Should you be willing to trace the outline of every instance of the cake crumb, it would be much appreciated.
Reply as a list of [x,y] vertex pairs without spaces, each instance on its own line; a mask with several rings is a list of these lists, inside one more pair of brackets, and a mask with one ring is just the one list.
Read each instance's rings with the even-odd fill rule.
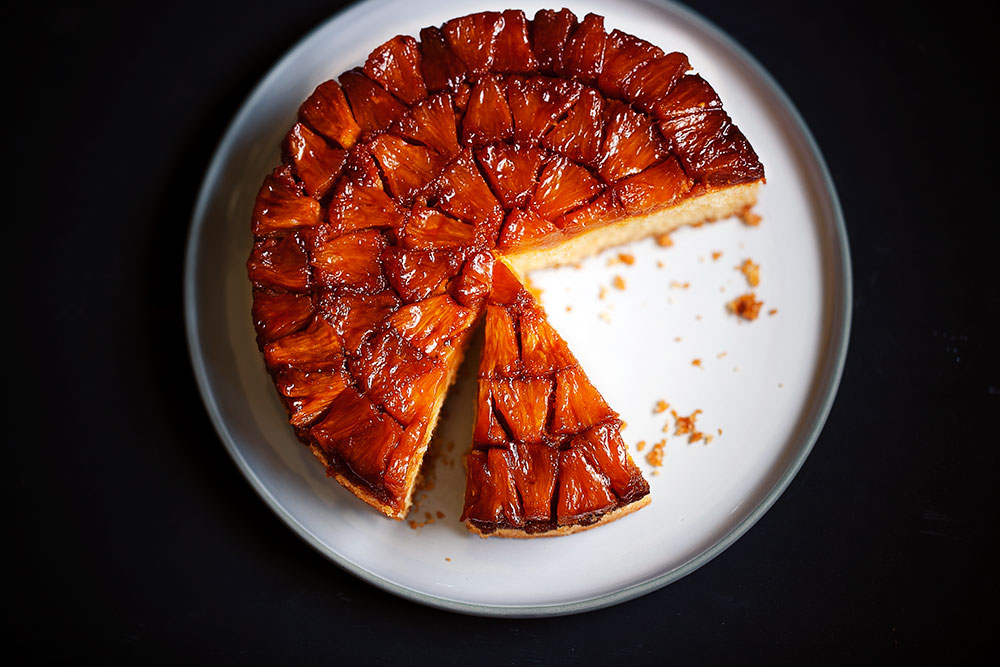
[[634,255],[627,253],[618,253],[616,257],[610,258],[608,261],[608,266],[612,266],[618,264],[634,265],[635,260]]
[[626,286],[625,280],[619,275],[614,275],[612,283],[615,288],[619,290],[625,290]]
[[439,519],[441,519],[445,518],[445,514],[441,511],[437,511],[436,513],[436,517]]
[[565,311],[568,312],[572,312],[572,307],[571,305],[567,305],[565,308]]
[[530,276],[526,276],[524,280],[524,286],[530,293],[534,295],[536,299],[541,299],[543,292],[543,290],[532,283]]
[[748,208],[737,215],[746,225],[755,227],[760,225],[762,218],[761,216],[755,213],[749,208]]
[[646,440],[641,440],[637,443],[636,447],[637,451],[641,451],[645,448],[646,444]]
[[760,265],[753,262],[751,259],[747,258],[741,265],[735,268],[743,273],[747,280],[748,284],[752,287],[757,287],[760,282]]
[[686,417],[677,415],[676,411],[671,410],[671,413],[675,421],[675,435],[683,435],[695,433],[695,421],[702,410],[698,409]]
[[657,468],[663,465],[665,454],[664,450],[665,448],[666,440],[664,439],[656,443],[655,443],[646,457],[649,464]]
[[751,321],[756,320],[759,314],[763,301],[757,301],[753,292],[750,292],[735,299],[727,304],[728,309],[733,313],[746,320]]
[[674,244],[669,234],[663,234],[655,238],[657,243],[660,247],[670,247]]
[[599,293],[598,295],[599,299],[605,299],[607,294],[607,289],[606,287],[602,285],[599,289]]
[[451,558],[449,557],[445,557],[445,559],[447,562],[451,562]]
[[722,255],[722,251],[712,251],[711,256],[713,261],[717,261]]
[[611,321],[610,315],[606,312],[601,312],[598,316],[601,320],[605,322],[610,323]]
[[690,282],[687,281],[682,283],[678,281],[670,281],[670,287],[673,288],[688,289],[690,286]]
[[717,359],[721,359],[725,357],[727,354],[726,350],[716,355]]
[[665,267],[665,265],[662,261],[658,260],[656,263],[657,268],[659,268],[661,269]]
[[682,337],[678,336],[674,338],[675,343],[676,342],[680,342],[682,341]]
[[692,444],[699,441],[703,440],[705,436],[702,432],[698,431],[693,431],[690,435],[688,440],[689,444]]
[[775,315],[779,311],[775,308],[773,308],[768,311],[768,315],[771,316]]
[[654,414],[664,413],[669,407],[670,404],[660,398],[657,402],[654,408]]
[[691,365],[698,367],[702,367],[702,361],[700,358],[696,358],[692,360]]

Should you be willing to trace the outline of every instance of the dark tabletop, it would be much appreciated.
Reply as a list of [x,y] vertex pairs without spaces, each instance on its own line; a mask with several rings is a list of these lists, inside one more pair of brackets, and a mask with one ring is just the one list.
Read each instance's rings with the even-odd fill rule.
[[994,121],[987,117],[981,91],[996,87],[996,70],[986,71],[989,20],[952,6],[846,1],[831,3],[702,1],[689,4],[735,38],[775,77],[802,114],[824,154],[843,206],[852,252],[855,293],[850,349],[838,396],[813,453],[783,496],[747,534],[709,564],[664,589],[607,609],[553,619],[495,620],[452,614],[397,599],[340,570],[294,535],[255,494],[224,450],[198,397],[183,333],[181,279],[184,244],[197,189],[216,143],[252,86],[285,51],[338,8],[337,2],[186,1],[93,6],[74,2],[30,3],[6,15],[4,106],[15,109],[6,164],[5,343],[8,353],[8,450],[14,453],[5,488],[13,531],[5,541],[16,562],[4,575],[15,620],[5,634],[37,659],[294,663],[337,662],[534,664],[587,663],[775,664],[920,663],[981,656],[990,634],[976,603],[991,599],[986,542],[997,529],[996,493],[1000,382],[995,211],[988,194],[996,185]]

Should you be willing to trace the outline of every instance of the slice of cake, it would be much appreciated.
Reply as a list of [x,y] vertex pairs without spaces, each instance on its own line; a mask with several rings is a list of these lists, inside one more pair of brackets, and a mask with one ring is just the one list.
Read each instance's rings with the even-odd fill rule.
[[648,486],[623,446],[618,415],[607,405],[519,279],[527,270],[573,262],[606,248],[687,225],[748,212],[765,177],[756,155],[707,82],[692,71],[687,58],[606,26],[602,17],[590,13],[580,21],[567,9],[540,11],[530,20],[519,10],[475,13],[384,42],[358,67],[319,85],[303,103],[283,145],[282,162],[264,179],[252,215],[253,248],[247,265],[253,291],[252,316],[259,346],[296,434],[339,483],[389,517],[406,517],[420,467],[446,394],[478,322],[486,322],[474,444],[467,458],[468,485],[463,520],[480,535],[556,535],[610,521],[648,503]]
[[622,422],[591,383],[559,334],[552,328],[540,304],[503,263],[498,261],[485,314],[485,341],[479,367],[476,421],[472,449],[467,458],[467,487],[462,518],[472,531],[484,536],[533,537],[574,532],[603,523],[638,509],[649,502],[649,486],[628,453],[620,434]]

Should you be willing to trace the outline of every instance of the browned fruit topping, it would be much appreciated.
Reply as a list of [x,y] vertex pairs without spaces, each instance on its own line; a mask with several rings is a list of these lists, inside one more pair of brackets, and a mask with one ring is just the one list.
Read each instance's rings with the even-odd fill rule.
[[508,214],[498,240],[497,247],[502,252],[508,252],[525,247],[545,248],[556,244],[563,238],[557,226],[530,210],[513,210]]
[[271,343],[264,348],[264,355],[267,366],[272,369],[286,367],[304,370],[311,370],[325,367],[338,360],[342,350],[341,341],[335,329],[321,317],[316,317],[305,330],[287,335]]
[[548,10],[541,10],[536,13],[533,22],[533,35],[535,56],[538,60],[540,69],[550,73],[562,70],[562,59],[566,43],[577,24],[576,16],[566,8],[558,11]]
[[535,443],[543,441],[552,390],[552,380],[544,378],[494,378],[491,387],[495,405],[503,424],[517,442]]
[[321,302],[321,308],[325,319],[329,321],[340,336],[346,351],[352,355],[358,355],[364,343],[389,316],[402,305],[399,298],[393,290],[386,290],[373,295],[346,292],[338,295],[325,295]]
[[435,27],[429,27],[420,30],[420,45],[423,56],[422,61],[422,68],[425,84],[429,91],[436,92],[455,87],[464,80],[467,70],[465,63],[453,52],[439,29]]
[[417,203],[413,207],[406,221],[401,238],[402,246],[409,249],[430,250],[448,248],[463,248],[472,245],[475,239],[475,227],[460,220],[451,217],[439,211]]
[[515,443],[510,448],[510,466],[516,487],[521,499],[525,521],[548,523],[552,518],[552,501],[557,480],[559,451],[549,446]]
[[625,502],[630,502],[647,494],[649,490],[648,484],[630,456],[620,433],[620,425],[616,422],[598,426],[588,430],[576,437],[571,444],[573,449],[584,453],[595,468],[603,473],[615,494]]
[[257,196],[252,216],[252,227],[254,235],[259,237],[283,235],[292,229],[319,224],[320,206],[317,201],[308,196],[294,178],[288,165],[278,168],[266,178]]
[[579,97],[582,87],[575,82],[539,76],[528,78],[513,76],[508,79],[508,89],[509,105],[514,123],[515,140],[521,147],[533,145],[543,138],[556,121],[566,113]]
[[290,423],[297,428],[306,428],[322,416],[331,403],[347,385],[342,370],[338,368],[334,370],[303,371],[291,369],[279,372],[276,376],[276,384],[281,394],[286,397],[286,404],[290,413]]
[[507,10],[502,12],[503,26],[496,40],[494,51],[493,71],[502,73],[519,72],[531,72],[537,70],[538,62],[532,50],[529,35],[529,25],[523,10]]
[[670,94],[658,102],[653,110],[660,120],[666,120],[704,111],[721,108],[722,104],[714,89],[701,77],[697,75],[685,75],[677,83]]
[[662,49],[636,37],[618,30],[614,30],[607,37],[604,65],[598,79],[598,86],[602,93],[613,98],[623,98],[622,84],[640,67],[654,59],[663,55]]
[[609,116],[601,149],[600,173],[606,181],[613,182],[642,170],[667,156],[667,149],[665,143],[651,119],[644,115],[636,112],[624,104],[616,103],[608,110]]
[[563,157],[557,157],[547,163],[541,173],[536,191],[530,202],[530,207],[543,218],[555,220],[565,213],[586,204],[597,196],[603,189],[601,182],[586,169]]
[[661,163],[620,181],[614,185],[615,192],[626,213],[633,215],[647,213],[661,207],[673,205],[689,192],[694,184],[684,171],[675,157],[671,156]]
[[336,82],[331,80],[320,84],[312,94],[299,108],[299,117],[308,125],[332,141],[347,149],[351,148],[361,134],[361,129],[356,121],[342,89]]
[[379,164],[385,176],[385,182],[392,196],[404,203],[410,202],[416,194],[435,178],[446,161],[441,154],[426,147],[413,144],[391,134],[382,134],[371,142],[372,153]]
[[462,267],[463,255],[457,252],[446,250],[406,250],[398,246],[388,246],[383,254],[382,259],[387,280],[395,291],[407,302],[421,301],[431,295],[446,288],[446,282],[457,274]]
[[590,166],[596,166],[598,158],[604,124],[603,118],[605,103],[602,97],[592,89],[584,89],[576,102],[570,109],[566,117],[550,132],[543,139],[544,146],[569,159]]
[[618,415],[610,408],[579,367],[571,367],[556,373],[555,396],[551,430],[557,434],[572,434],[579,433],[593,426],[617,419]]
[[447,294],[430,297],[423,301],[405,306],[394,312],[386,321],[387,325],[397,331],[401,337],[418,350],[428,355],[438,354],[446,351],[461,334],[468,330],[476,316],[475,312],[458,304]]
[[567,42],[562,59],[562,66],[556,71],[562,75],[589,84],[593,84],[601,73],[603,69],[607,36],[604,30],[603,17],[593,14],[587,14]]
[[365,63],[364,70],[369,77],[402,100],[405,104],[412,104],[426,97],[427,92],[422,73],[421,53],[418,42],[414,38],[407,36],[397,36],[372,51]]
[[382,188],[349,184],[345,184],[330,202],[328,213],[331,229],[334,233],[343,233],[374,228],[401,228],[404,218],[404,211]]
[[384,487],[383,478],[390,457],[401,437],[403,430],[393,419],[379,412],[372,402],[353,389],[349,388],[339,394],[331,404],[325,419],[311,428],[310,433],[320,447],[342,464],[349,473],[373,489]]
[[672,53],[656,58],[641,66],[624,82],[622,89],[626,99],[631,100],[641,109],[648,112],[653,111],[659,101],[666,97],[679,79],[690,67],[687,57],[680,53]]
[[304,185],[306,192],[312,197],[322,197],[329,188],[335,183],[341,172],[347,155],[344,150],[330,146],[322,137],[301,123],[296,123],[287,135],[285,150],[295,167],[295,172]]
[[451,96],[445,93],[441,93],[417,103],[407,112],[394,128],[399,135],[411,141],[422,144],[436,151],[446,158],[452,157],[460,152],[457,136],[456,118]]
[[500,524],[519,527],[524,525],[524,518],[509,461],[509,455],[504,449],[474,450],[468,455],[467,464],[469,483],[466,488],[465,508],[460,520],[469,520],[492,524]]
[[472,89],[463,120],[463,142],[468,145],[482,146],[513,139],[513,121],[507,101],[506,91],[501,86],[499,78],[491,76],[483,79]]
[[339,80],[355,118],[363,133],[371,133],[384,129],[393,121],[401,117],[407,108],[397,98],[369,78],[358,69],[343,73]]
[[415,349],[394,330],[390,329],[383,333],[377,334],[364,344],[359,356],[350,359],[348,365],[352,375],[368,397],[402,424],[409,424],[425,405],[421,400],[429,396],[436,396],[444,377],[445,368],[426,355]]
[[471,256],[465,263],[461,272],[455,279],[449,291],[458,303],[478,312],[487,298],[492,288],[493,276],[493,270],[495,262],[493,255],[486,251],[480,251]]
[[545,151],[537,148],[520,148],[506,144],[498,143],[477,151],[476,155],[490,185],[504,207],[508,209],[522,207],[526,204],[538,181],[538,175],[546,156]]
[[506,307],[491,304],[486,306],[485,327],[485,340],[481,357],[480,372],[480,377],[492,377],[496,375],[507,376],[513,375],[519,369],[520,351],[518,341],[518,336],[514,327],[514,319]]
[[491,381],[487,378],[478,379],[477,399],[477,410],[473,440],[475,445],[503,445],[509,441],[510,436],[503,428],[497,416],[495,405],[492,396]]
[[557,371],[576,366],[576,361],[563,340],[548,322],[541,311],[533,309],[522,314],[519,320],[522,364],[527,375],[541,375],[550,376]]
[[308,256],[300,236],[293,233],[281,239],[264,238],[256,242],[247,263],[249,279],[256,284],[286,289],[292,291],[306,291],[309,285]]
[[502,14],[495,12],[482,12],[450,20],[444,24],[442,31],[451,49],[467,66],[472,73],[480,73],[489,70],[494,61],[494,47],[498,36],[504,25]]
[[274,293],[263,290],[254,290],[252,316],[257,335],[258,344],[263,345],[299,330],[307,325],[311,319],[314,311],[311,297],[307,295],[284,293]]
[[330,286],[347,286],[366,292],[377,291],[384,283],[379,258],[388,241],[377,231],[362,231],[329,238],[327,234],[318,234],[314,240],[311,249],[312,263],[316,278],[320,283]]
[[559,453],[559,476],[557,494],[557,520],[560,525],[566,525],[598,516],[615,507],[617,500],[603,474],[592,465],[583,451],[577,450],[566,450]]
[[530,21],[521,10],[472,13],[420,31],[419,39],[401,34],[374,48],[363,65],[319,85],[301,105],[281,147],[281,164],[264,177],[250,217],[254,239],[246,270],[253,289],[252,316],[259,346],[296,433],[338,481],[389,517],[403,518],[439,411],[477,320],[485,326],[464,519],[480,534],[559,534],[612,519],[643,505],[649,488],[620,439],[618,415],[607,405],[512,266],[526,266],[549,250],[563,262],[582,234],[632,217],[653,214],[732,185],[762,182],[764,172],[752,148],[724,110],[714,89],[690,70],[688,59],[617,30],[606,31],[603,17],[588,13],[580,22],[570,10],[540,10]]

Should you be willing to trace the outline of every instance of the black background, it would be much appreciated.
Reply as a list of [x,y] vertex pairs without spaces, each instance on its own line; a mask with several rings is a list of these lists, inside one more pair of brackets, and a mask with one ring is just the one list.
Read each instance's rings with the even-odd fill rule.
[[991,634],[978,605],[992,598],[987,543],[997,529],[995,416],[1000,406],[996,232],[995,122],[982,101],[983,91],[997,88],[986,19],[957,5],[927,9],[920,3],[693,2],[689,5],[733,36],[774,76],[803,115],[827,160],[845,212],[854,266],[853,328],[847,364],[836,403],[812,455],[777,504],[735,545],[691,576],[645,597],[604,610],[555,619],[493,620],[446,613],[400,600],[347,575],[294,536],[252,491],[220,444],[198,397],[183,336],[181,278],[184,243],[198,185],[217,142],[251,87],[286,50],[339,7],[337,3],[239,1],[124,4],[32,3],[5,15],[4,106],[9,112],[3,205],[8,436],[6,547],[16,562],[5,573],[8,641],[37,659],[252,662],[558,663],[806,664],[963,662],[985,657]]

